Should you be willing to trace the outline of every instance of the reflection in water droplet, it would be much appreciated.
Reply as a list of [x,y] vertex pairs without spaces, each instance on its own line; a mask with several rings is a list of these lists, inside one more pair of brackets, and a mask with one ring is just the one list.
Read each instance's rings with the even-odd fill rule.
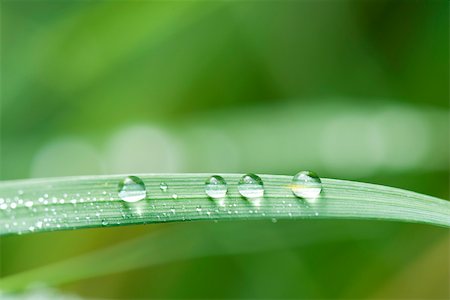
[[262,179],[258,176],[254,174],[247,174],[243,176],[242,177],[238,184],[238,190],[241,195],[246,198],[261,198],[264,194],[264,187]]
[[322,189],[322,184],[320,178],[314,172],[308,171],[302,171],[295,175],[292,180],[291,189],[294,194],[299,197],[304,198],[310,199],[314,199],[318,197]]
[[216,199],[224,198],[226,196],[227,190],[227,184],[225,180],[221,176],[215,175],[208,178],[205,183],[205,193],[210,197]]
[[136,176],[128,176],[119,182],[118,189],[118,196],[123,200],[127,202],[136,202],[145,198],[146,196],[146,190],[144,182],[140,178]]

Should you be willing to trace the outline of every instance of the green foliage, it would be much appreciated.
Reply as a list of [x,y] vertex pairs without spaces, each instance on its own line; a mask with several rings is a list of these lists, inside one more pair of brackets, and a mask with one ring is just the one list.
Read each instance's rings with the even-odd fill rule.
[[[0,193],[2,197],[2,205],[0,226],[2,234],[45,231],[91,227],[197,220],[252,219],[321,218],[382,219],[426,223],[450,227],[450,205],[447,201],[399,189],[363,183],[331,179],[323,179],[323,189],[319,198],[310,200],[295,197],[290,188],[292,177],[276,175],[261,175],[265,188],[264,198],[250,200],[244,199],[238,192],[237,183],[242,175],[236,174],[222,174],[228,184],[228,193],[225,199],[210,199],[205,193],[205,180],[211,174],[173,174],[169,175],[145,174],[140,176],[146,186],[147,198],[134,203],[125,202],[117,196],[119,183],[125,176],[68,177],[64,178],[25,180],[4,182],[0,183]],[[167,184],[167,189],[160,189],[161,182]]]

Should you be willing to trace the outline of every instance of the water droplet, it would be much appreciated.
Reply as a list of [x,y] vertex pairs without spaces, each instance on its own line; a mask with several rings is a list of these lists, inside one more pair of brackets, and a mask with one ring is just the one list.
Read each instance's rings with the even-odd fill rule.
[[136,202],[145,198],[146,196],[146,188],[144,183],[139,177],[135,176],[128,176],[119,182],[118,187],[118,196],[123,200],[127,202]]
[[178,197],[178,195],[177,194],[173,194],[172,197],[173,199],[177,199]]
[[162,182],[159,187],[160,187],[161,191],[166,192],[168,189],[168,185],[166,183]]
[[215,175],[208,178],[205,183],[205,193],[210,197],[216,199],[224,198],[226,196],[227,190],[227,184],[223,177],[216,175]]
[[262,179],[258,176],[254,174],[247,174],[243,176],[242,177],[238,184],[238,190],[241,195],[246,198],[260,198],[263,196],[264,192],[264,187]]
[[277,223],[278,220],[275,218],[273,218],[271,219],[272,223]]
[[295,175],[292,180],[291,189],[294,194],[299,197],[313,199],[318,197],[322,189],[322,184],[320,178],[314,172],[308,171],[302,171]]

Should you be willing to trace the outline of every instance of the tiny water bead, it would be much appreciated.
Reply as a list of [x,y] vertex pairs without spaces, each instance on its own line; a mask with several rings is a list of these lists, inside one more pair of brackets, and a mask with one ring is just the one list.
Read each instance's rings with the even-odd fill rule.
[[118,187],[118,196],[123,200],[127,202],[136,202],[145,198],[146,196],[146,188],[144,183],[139,177],[135,176],[128,176],[119,182]]
[[224,178],[218,175],[216,175],[209,177],[205,182],[205,193],[210,197],[216,199],[224,198],[226,196],[227,190],[227,184]]
[[295,175],[292,180],[291,189],[293,193],[297,196],[302,198],[313,199],[318,197],[321,192],[322,188],[322,184],[320,179],[316,173],[309,171],[302,171]]
[[242,176],[238,184],[238,190],[241,195],[246,198],[250,199],[263,197],[264,193],[264,185],[262,179],[258,176],[254,174],[247,174],[243,176]]
[[161,191],[166,192],[168,190],[168,186],[165,182],[161,182],[160,185],[160,187],[159,185]]

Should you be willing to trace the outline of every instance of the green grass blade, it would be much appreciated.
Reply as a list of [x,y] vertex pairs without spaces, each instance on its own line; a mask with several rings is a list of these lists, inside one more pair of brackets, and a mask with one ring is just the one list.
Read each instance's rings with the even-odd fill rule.
[[383,238],[383,226],[375,228],[361,224],[357,227],[352,224],[342,224],[343,230],[336,230],[336,224],[329,222],[317,223],[313,226],[295,226],[290,222],[280,222],[275,225],[269,222],[261,222],[256,226],[243,226],[238,222],[231,222],[223,226],[217,225],[211,226],[195,223],[159,228],[147,235],[78,256],[66,260],[8,276],[0,280],[0,291],[7,292],[15,292],[23,290],[38,282],[47,286],[56,286],[106,275],[196,258],[273,251],[292,248],[333,241],[370,240]]
[[[249,201],[239,195],[236,185],[242,175],[236,174],[222,174],[228,184],[228,195],[223,201],[213,200],[207,197],[204,191],[204,183],[210,174],[140,174],[147,188],[147,198],[135,203],[128,203],[118,198],[118,182],[125,176],[121,175],[107,176],[73,177],[8,181],[0,183],[0,234],[7,234],[95,227],[196,220],[253,219],[324,218],[379,219],[422,223],[450,227],[450,202],[448,201],[399,189],[377,185],[333,179],[322,179],[323,185],[321,196],[314,201],[307,201],[294,196],[289,187],[292,177],[279,175],[261,175],[265,186],[265,197],[257,201]],[[159,188],[161,182],[168,184],[168,190],[164,191]]]

